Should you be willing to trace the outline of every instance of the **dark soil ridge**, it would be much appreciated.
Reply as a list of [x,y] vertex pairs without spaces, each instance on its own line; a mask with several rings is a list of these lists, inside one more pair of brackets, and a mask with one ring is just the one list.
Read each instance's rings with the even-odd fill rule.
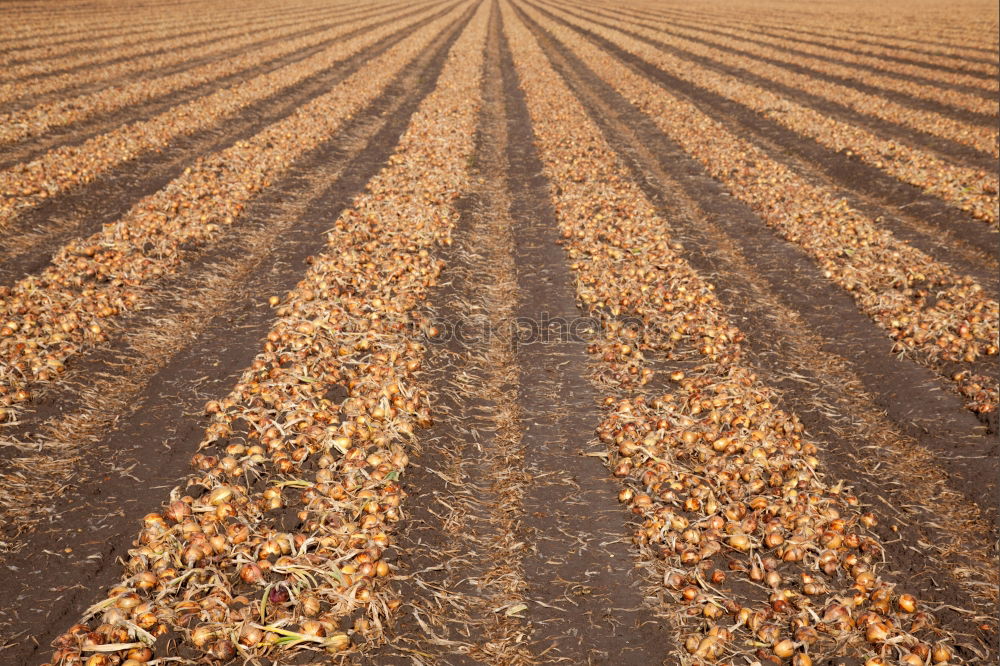
[[[913,47],[886,44],[878,41],[859,39],[856,35],[864,35],[883,38],[891,38],[891,36],[862,32],[854,32],[849,39],[881,48],[890,49],[897,49],[930,56],[941,56],[961,59],[974,63],[996,64],[996,60],[989,58],[978,59],[966,56],[949,54],[938,51],[928,51]],[[695,13],[695,19],[674,9],[662,8],[661,12],[675,12],[680,13],[681,17],[690,20],[698,19],[712,21],[718,17],[702,13]],[[926,65],[923,61],[909,59],[899,56],[890,56],[886,55],[878,57],[908,64]],[[836,37],[820,32],[797,28],[798,33],[829,39],[836,39]],[[940,66],[939,69],[961,73],[979,74],[964,69]],[[669,16],[650,10],[631,10],[637,12],[642,11],[653,16],[663,18],[671,18],[673,14]],[[962,45],[962,48],[984,52],[992,55],[994,52],[986,48],[971,47]],[[927,44],[937,44],[952,48],[957,45],[940,42],[928,41]],[[753,25],[773,28],[775,27],[764,23],[749,23]],[[836,47],[849,51],[847,47]],[[818,44],[825,45],[824,41]]]
[[[137,58],[146,58],[174,51],[177,48],[168,46],[140,54],[128,55],[113,59],[99,62],[87,62],[52,70],[30,74],[13,79],[2,79],[0,82],[13,82],[30,83],[60,75],[111,66]],[[221,39],[230,39],[257,33],[265,33],[270,30],[284,28],[298,24],[310,25],[322,12],[307,13],[301,10],[291,13],[294,17],[282,23],[278,23],[265,28],[254,27],[253,22],[249,21],[242,27],[252,27],[250,31],[231,35]],[[311,27],[270,41],[290,39],[332,26],[332,21]],[[201,47],[219,40],[218,36],[207,34],[205,39],[180,47],[181,49],[194,51]],[[178,38],[188,35],[211,32],[210,28],[167,36],[158,41]],[[257,47],[256,42],[238,51],[227,51],[229,55]],[[231,26],[222,30],[235,30],[238,26]],[[331,18],[325,18],[327,22]]]
[[[280,91],[245,108],[235,117],[223,119],[221,123],[189,135],[182,135],[161,152],[147,153],[112,170],[88,184],[47,200],[19,216],[3,234],[10,239],[8,246],[0,251],[0,286],[10,286],[27,275],[43,270],[50,262],[55,253],[71,239],[88,236],[127,213],[137,202],[163,188],[182,173],[189,164],[200,156],[217,152],[248,138],[292,113],[299,107],[320,96],[361,68],[372,58],[388,50],[424,25],[446,14],[456,6],[453,2],[443,9],[412,24],[297,84],[293,89]],[[18,236],[31,233],[31,240],[18,247]]]
[[[692,102],[705,114],[724,125],[737,136],[750,135],[773,158],[783,162],[801,175],[815,179],[816,174],[847,190],[836,193],[847,197],[852,205],[879,222],[902,240],[935,258],[975,277],[992,296],[1000,292],[1000,285],[994,267],[1000,236],[986,223],[972,218],[966,213],[940,199],[924,193],[920,188],[900,181],[852,156],[830,150],[813,140],[799,135],[775,121],[760,116],[751,109],[671,75],[589,31],[577,28],[537,5],[532,5],[549,18],[577,32],[639,73]],[[828,188],[830,183],[820,182]]]
[[[530,596],[564,608],[560,613],[536,604],[526,612],[536,626],[532,639],[537,649],[554,651],[554,658],[581,664],[641,665],[672,662],[671,650],[680,639],[642,596],[643,576],[636,572],[637,554],[630,541],[635,521],[617,500],[620,487],[599,458],[589,456],[600,417],[599,394],[587,377],[590,364],[585,341],[555,341],[518,346],[522,369],[520,398],[526,417],[532,416],[523,436],[533,477],[549,479],[546,483],[533,483],[525,497],[525,529],[536,534],[536,544],[524,567]],[[520,302],[517,317],[540,322],[545,316],[571,321],[580,315],[567,259],[559,243],[558,225],[542,163],[535,147],[531,121],[505,36],[501,45],[504,97],[507,101],[508,157]],[[546,419],[537,420],[530,408],[545,404]]]
[[[970,85],[950,83],[914,74],[880,69],[872,65],[844,60],[834,57],[817,55],[789,46],[776,44],[749,36],[738,36],[701,24],[662,18],[658,20],[670,20],[672,25],[677,25],[688,29],[746,42],[781,51],[791,55],[812,58],[823,58],[830,63],[858,69],[882,76],[914,82],[920,84],[966,93],[985,99],[993,99],[996,95],[989,90]],[[758,34],[810,44],[839,51],[851,53],[851,49],[826,45],[760,30]],[[896,93],[892,91],[883,91],[879,94],[895,94],[908,101],[913,100],[929,103],[936,107],[952,110],[955,108],[938,102],[913,97],[905,93]],[[852,86],[852,80],[836,75],[820,72],[808,66],[803,66],[807,73],[815,73],[834,81]],[[635,22],[644,18],[636,16],[637,12],[626,10],[621,15]],[[989,74],[962,72],[989,81]],[[698,39],[683,35],[677,35],[689,39]],[[759,59],[767,59],[762,56],[750,56]],[[869,86],[874,90],[883,90],[875,86]],[[775,65],[782,61],[774,60]],[[949,68],[939,68],[945,71]]]
[[[996,161],[992,156],[976,149],[950,140],[932,135],[853,110],[849,107],[774,81],[748,71],[728,66],[713,60],[692,54],[664,43],[573,12],[567,9],[560,8],[570,14],[599,25],[624,32],[635,39],[642,41],[682,59],[738,79],[774,93],[848,124],[855,125],[881,136],[936,153],[948,160],[965,165],[988,170],[995,169]],[[983,124],[997,124],[993,119]],[[597,40],[604,38],[594,35]]]
[[[823,379],[821,370],[811,369],[808,361],[796,355],[796,346],[780,323],[780,313],[770,312],[758,293],[764,283],[786,308],[788,295],[803,278],[784,280],[780,275],[788,254],[779,251],[761,262],[762,238],[737,238],[756,225],[752,211],[729,198],[721,198],[718,186],[678,147],[669,143],[656,127],[562,47],[557,47],[527,16],[521,15],[540,41],[552,63],[636,177],[636,181],[672,223],[675,238],[684,242],[683,258],[718,287],[717,293],[733,321],[747,334],[748,361],[767,383],[782,392],[784,407],[799,415],[811,437],[822,446],[824,466],[830,477],[849,479],[863,503],[883,517],[878,530],[897,580],[920,592],[922,599],[962,607],[979,606],[988,618],[994,609],[982,609],[983,603],[969,598],[953,575],[926,557],[926,547],[918,547],[921,540],[945,551],[955,545],[927,524],[935,519],[925,508],[885,500],[898,497],[900,483],[862,465],[876,456],[864,451],[864,440],[855,443],[850,423],[845,424],[843,386]],[[911,421],[892,419],[903,440],[910,438],[931,451],[953,446],[953,438],[925,432]],[[991,645],[996,636],[979,631],[974,621],[947,608],[942,614],[949,627]],[[996,507],[996,474],[976,468],[979,483],[992,487],[989,508]],[[874,396],[875,404],[866,403],[862,391],[861,407],[877,411],[899,398],[882,393]],[[844,357],[853,371],[871,366],[871,360],[862,355],[858,358]],[[733,265],[730,253],[753,258],[752,268],[764,268],[748,276],[749,262]],[[898,535],[891,527],[896,521],[911,526]],[[663,181],[664,175],[682,188],[680,193]],[[965,492],[970,486],[958,483],[956,492]],[[831,346],[827,337],[826,353],[837,353]],[[912,398],[923,399],[919,391],[912,391]],[[996,512],[990,518],[995,535]],[[975,568],[979,562],[958,562]]]
[[[17,575],[0,578],[0,590],[22,611],[15,627],[4,628],[17,640],[5,653],[5,664],[37,664],[44,661],[48,644],[118,579],[119,569],[114,564],[131,546],[132,532],[143,514],[163,501],[166,491],[189,473],[188,460],[203,435],[206,419],[199,415],[206,396],[224,394],[257,353],[260,341],[272,325],[274,314],[262,301],[268,294],[282,294],[293,288],[307,268],[306,258],[326,248],[325,229],[387,161],[420,101],[431,91],[449,49],[472,14],[467,11],[441,33],[446,36],[431,47],[391,85],[394,91],[414,76],[418,85],[396,109],[390,93],[382,96],[339,135],[348,137],[367,121],[381,125],[361,152],[352,158],[342,174],[315,199],[306,202],[302,213],[277,237],[272,251],[232,303],[212,320],[196,341],[180,350],[151,379],[131,413],[93,451],[109,451],[118,459],[135,459],[129,478],[101,476],[101,459],[79,473],[84,479],[73,490],[80,501],[62,514],[60,523],[35,534],[25,548],[0,566],[18,566]],[[274,224],[267,216],[306,180],[323,177],[322,168],[341,157],[336,140],[314,152],[249,211],[262,229]],[[107,351],[92,359],[95,368],[115,354]],[[164,451],[149,451],[151,442],[164,442]],[[72,555],[63,555],[66,547],[74,548]]]
[[[413,11],[399,14],[389,19],[362,27],[345,34],[276,58],[261,61],[230,75],[219,77],[203,83],[178,89],[146,100],[136,105],[106,112],[96,113],[76,123],[54,127],[40,135],[24,139],[4,146],[0,158],[0,169],[6,169],[19,163],[30,162],[38,159],[53,148],[79,145],[118,126],[150,119],[166,110],[207,95],[220,89],[273,71],[282,67],[305,59],[339,41],[351,38],[394,21],[404,19],[426,10],[432,5],[428,3]],[[364,20],[362,15],[351,20]]]
[[[747,257],[753,257],[753,265],[785,303],[829,343],[828,351],[851,361],[871,394],[879,397],[879,405],[908,434],[919,441],[935,432],[937,445],[926,447],[946,455],[956,440],[978,443],[972,451],[963,446],[963,454],[997,455],[997,442],[972,413],[965,409],[957,392],[943,386],[943,381],[933,371],[890,352],[893,344],[871,319],[859,311],[853,299],[839,287],[823,277],[812,258],[798,246],[775,237],[775,233],[747,206],[727,194],[724,187],[705,172],[704,168],[661,132],[655,124],[618,94],[561,44],[554,47],[549,33],[541,33],[549,52],[567,60],[578,74],[567,79],[572,86],[579,75],[589,89],[631,127],[639,131],[641,141],[656,158],[658,168],[680,186]],[[982,464],[965,462],[951,470],[967,480],[983,477]],[[583,93],[580,100],[603,128],[610,126]],[[527,16],[523,17],[536,33],[541,28]],[[646,176],[637,179],[643,187],[652,187]],[[663,201],[663,193],[653,189],[654,201]],[[908,399],[900,400],[895,394],[905,388]],[[622,150],[622,157],[634,167],[634,159]],[[985,476],[991,486],[997,477],[996,473]],[[920,405],[920,418],[916,418],[915,406]]]
[[[395,544],[382,555],[393,566],[395,591],[402,602],[386,632],[386,641],[358,654],[360,663],[382,666],[407,666],[413,663],[413,654],[447,660],[450,665],[472,666],[479,663],[456,648],[466,647],[473,638],[466,633],[471,617],[454,618],[454,614],[469,615],[468,606],[455,598],[468,595],[474,588],[468,576],[471,570],[466,538],[458,538],[445,529],[443,515],[454,510],[456,496],[468,503],[469,489],[453,490],[452,486],[466,480],[463,462],[476,466],[469,449],[479,447],[481,439],[493,433],[481,433],[481,426],[491,422],[492,404],[452,390],[441,390],[457,375],[465,373],[481,381],[486,381],[470,363],[465,346],[455,338],[428,344],[423,363],[422,386],[438,388],[432,396],[434,425],[417,433],[417,442],[408,452],[411,460],[401,481],[406,495],[404,507],[406,517],[395,536]],[[458,274],[463,250],[467,246],[472,208],[478,203],[475,196],[465,196],[455,204],[460,216],[452,233],[453,245],[439,251],[446,266],[425,307],[435,321],[459,322],[467,313],[457,304],[470,296]],[[462,430],[458,429],[452,414],[461,414]],[[447,603],[442,603],[437,594],[446,594]],[[431,628],[429,633],[420,623]]]
[[[521,621],[485,608],[502,604],[493,568],[505,564],[490,557],[504,536],[493,515],[501,501],[494,467],[499,458],[511,453],[495,417],[503,400],[509,401],[513,384],[500,394],[490,390],[498,374],[508,369],[489,365],[490,339],[461,340],[457,333],[437,340],[425,338],[427,349],[420,383],[431,394],[434,425],[418,434],[410,452],[411,462],[401,480],[407,496],[404,508],[408,517],[401,524],[391,556],[397,562],[395,586],[402,604],[395,614],[385,642],[359,655],[362,664],[401,665],[413,663],[413,654],[437,663],[471,665],[483,662],[482,643],[491,642],[499,652],[506,628]],[[485,247],[483,227],[498,205],[491,201],[482,179],[490,176],[482,171],[491,139],[486,125],[498,100],[489,86],[490,66],[487,61],[482,68],[483,105],[478,114],[474,153],[469,160],[470,177],[477,180],[456,204],[459,215],[452,235],[454,243],[440,252],[446,266],[419,316],[447,331],[457,323],[488,331],[490,319],[498,316],[488,311],[485,284],[499,279],[499,260]],[[496,6],[492,8],[489,40],[495,31]],[[518,465],[510,473],[523,473]]]
[[[247,46],[235,48],[206,56],[198,57],[172,65],[131,73],[125,79],[129,81],[141,80],[173,74],[219,60],[242,54],[251,49],[265,48],[281,41],[305,36],[328,29],[336,24],[332,22],[306,28],[299,32],[289,35],[264,39]],[[3,103],[0,103],[0,113],[29,108],[41,103],[72,97],[101,90],[120,78],[65,86],[56,90]],[[202,46],[215,40],[209,39],[202,43]]]

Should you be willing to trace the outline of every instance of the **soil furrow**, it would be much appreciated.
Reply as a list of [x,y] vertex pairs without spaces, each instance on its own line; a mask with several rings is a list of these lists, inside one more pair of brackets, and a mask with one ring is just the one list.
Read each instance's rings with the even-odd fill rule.
[[[860,32],[852,35],[852,39],[861,43],[872,45],[889,50],[906,51],[933,57],[945,57],[961,59],[973,63],[996,66],[995,50],[968,46],[962,47],[969,50],[983,53],[989,56],[980,58],[968,55],[954,54],[944,51],[933,51],[911,46],[880,42],[875,40],[867,40],[861,39],[856,35],[866,35],[867,33]],[[801,31],[807,34],[813,34],[821,36],[827,36],[822,33],[810,33],[806,31]],[[914,61],[896,56],[906,62]],[[869,35],[875,37],[882,37],[878,35]],[[916,61],[919,65],[922,61]],[[964,72],[969,70],[960,70]]]
[[[996,65],[995,49],[962,44],[961,49],[987,54],[992,57],[977,58],[970,56],[951,53],[947,51],[935,51],[891,42],[896,39],[902,39],[906,41],[915,41],[907,38],[900,38],[861,31],[852,33],[852,38],[860,42],[870,44],[889,49],[898,49],[937,57],[942,56],[958,58],[972,62]],[[954,43],[935,42],[931,40],[921,40],[921,45],[935,44],[947,48],[955,47]],[[891,40],[886,42],[871,40],[866,41],[858,39],[858,35]],[[823,34],[821,33],[808,33],[812,34]]]
[[[113,562],[127,550],[134,525],[189,469],[189,457],[203,436],[205,420],[197,418],[206,397],[223,392],[256,355],[261,337],[269,330],[275,314],[263,302],[264,296],[290,291],[307,267],[308,257],[325,247],[327,226],[387,161],[418,103],[431,91],[449,49],[471,16],[471,10],[451,24],[439,41],[401,74],[386,92],[339,133],[338,138],[315,152],[246,212],[253,221],[195,260],[192,270],[168,280],[163,286],[168,292],[149,310],[122,324],[127,336],[86,359],[78,375],[79,386],[48,406],[52,431],[66,427],[71,445],[81,425],[94,431],[85,434],[89,460],[58,485],[71,487],[60,492],[63,505],[35,510],[52,517],[37,525],[2,566],[17,573],[0,584],[9,598],[29,599],[14,616],[5,608],[4,634],[17,638],[17,647],[8,652],[13,663],[40,663],[46,651],[36,652],[25,631],[44,648],[71,618],[77,617],[118,574]],[[86,383],[101,374],[102,400],[113,406],[104,413],[91,414]],[[52,453],[72,461],[75,452],[56,446]],[[165,449],[149,456],[149,443],[161,441]],[[93,423],[67,418],[72,413],[85,414]],[[100,529],[101,540],[89,539],[91,531]],[[170,332],[182,341],[162,338]]]
[[[412,658],[443,663],[530,664],[527,648],[528,629],[521,615],[524,598],[523,557],[528,545],[523,535],[522,491],[528,480],[525,468],[521,406],[517,403],[518,366],[513,344],[514,281],[504,172],[496,163],[496,153],[503,150],[504,138],[497,135],[499,97],[495,75],[496,10],[494,6],[483,80],[483,103],[472,164],[478,177],[462,211],[440,290],[433,297],[427,326],[439,329],[429,340],[429,375],[424,383],[442,397],[433,409],[436,424],[421,443],[421,451],[413,458],[421,473],[407,477],[404,486],[417,515],[401,536],[400,556],[409,580],[404,577],[401,621],[390,642],[370,656],[371,663],[391,663]],[[446,552],[449,564],[435,568]],[[421,622],[433,629],[423,634]]]
[[525,418],[524,440],[532,482],[525,496],[525,529],[535,542],[525,566],[534,653],[546,655],[546,661],[579,664],[655,664],[665,662],[673,637],[665,621],[657,616],[640,592],[650,581],[636,566],[636,554],[629,542],[626,515],[616,504],[618,488],[598,459],[591,456],[600,396],[589,378],[585,335],[579,335],[580,317],[571,276],[562,250],[548,183],[535,147],[532,125],[506,40],[502,52],[504,95],[508,104],[508,152],[506,161],[510,179],[515,262],[520,303],[516,313],[519,323],[517,353],[521,368],[520,400]]
[[[882,224],[903,241],[954,267],[958,271],[974,276],[995,299],[999,291],[996,254],[1000,237],[994,230],[980,224],[970,224],[966,214],[938,198],[926,194],[916,187],[900,181],[850,155],[832,151],[753,111],[742,105],[671,75],[593,33],[577,30],[581,34],[646,76],[696,104],[700,110],[739,136],[749,136],[773,157],[819,182],[833,185],[838,194],[848,197],[854,206]],[[573,28],[568,22],[561,24]]]
[[[58,47],[67,44],[77,42],[81,43],[99,39],[111,38],[133,34],[140,35],[150,32],[156,32],[167,28],[170,23],[163,21],[144,22],[139,18],[124,26],[119,17],[114,28],[107,28],[102,26],[92,27],[77,27],[76,29],[60,31],[52,29],[51,23],[44,28],[39,28],[37,36],[30,36],[10,37],[0,44],[0,54],[6,54],[14,52]],[[88,30],[108,30],[96,33],[85,34]]]
[[[326,92],[362,67],[372,58],[388,50],[421,27],[451,11],[453,4],[448,6],[411,24],[329,68],[307,78],[290,90],[283,90],[252,105],[235,118],[227,118],[224,123],[195,133],[178,137],[165,149],[157,153],[148,153],[96,179],[83,187],[49,199],[39,206],[22,213],[4,234],[12,240],[0,250],[0,286],[8,285],[47,266],[52,256],[71,239],[86,236],[100,229],[102,225],[117,220],[142,199],[161,189],[181,174],[197,156],[215,152],[253,136],[267,126],[288,116],[298,108]],[[367,26],[356,33],[372,30],[374,26]]]
[[[799,310],[780,280],[782,253],[771,253],[776,259],[761,261],[762,246],[738,241],[750,226],[753,213],[738,205],[721,205],[706,176],[685,158],[679,148],[656,136],[656,128],[571,56],[547,42],[548,55],[631,170],[645,192],[672,222],[672,236],[683,243],[682,255],[703,275],[710,276],[722,303],[747,334],[751,366],[783,393],[783,403],[801,417],[810,435],[823,444],[825,466],[835,478],[865,479],[856,489],[863,502],[886,518],[881,533],[898,568],[919,580],[925,597],[977,611],[984,622],[996,610],[996,501],[998,497],[996,471],[982,464],[997,454],[995,439],[973,431],[949,431],[937,420],[933,431],[896,412],[881,416],[886,407],[900,400],[927,403],[918,389],[907,395],[871,391],[871,374],[882,374],[867,356],[845,354],[847,346],[832,344],[838,339]],[[928,543],[942,556],[933,562],[919,555]],[[947,420],[960,408],[939,411],[934,416]],[[957,468],[950,457],[971,457]],[[719,225],[722,218],[735,220],[734,225]],[[906,525],[900,540],[897,525]],[[978,494],[987,487],[985,500]]]

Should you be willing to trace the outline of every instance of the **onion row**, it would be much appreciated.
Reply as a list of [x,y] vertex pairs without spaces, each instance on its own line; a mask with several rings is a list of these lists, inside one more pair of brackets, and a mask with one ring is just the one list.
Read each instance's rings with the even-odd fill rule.
[[329,16],[327,12],[315,9],[311,12],[282,14],[252,12],[235,17],[231,21],[219,20],[206,22],[201,30],[175,34],[162,40],[147,37],[135,45],[93,52],[71,54],[61,58],[35,59],[7,66],[0,76],[0,83],[15,82],[23,85],[27,79],[36,79],[57,75],[58,70],[73,69],[79,74],[82,68],[95,68],[119,59],[142,57],[157,51],[168,50],[186,54],[189,59],[201,55],[200,47],[211,42],[227,43],[223,41],[235,37],[243,38],[252,37],[258,40],[300,31]]
[[[1000,156],[997,127],[983,127],[951,118],[939,113],[909,107],[880,96],[864,92],[846,85],[837,84],[748,57],[730,53],[645,27],[640,24],[633,25],[617,19],[608,19],[616,25],[625,26],[632,32],[678,48],[683,51],[741,70],[774,82],[849,108],[862,114],[971,147],[987,155]],[[977,98],[976,104],[989,108],[977,109],[980,113],[997,115],[996,101]],[[950,96],[959,96],[955,91],[949,91]]]
[[[859,17],[853,8],[848,9],[849,15],[832,16],[826,11],[819,16],[810,17],[800,9],[792,20],[785,14],[775,14],[755,4],[756,15],[751,19],[744,21],[741,25],[752,25],[768,30],[780,30],[815,36],[848,44],[860,51],[868,48],[878,55],[899,55],[902,49],[906,59],[921,59],[929,64],[954,67],[984,65],[993,69],[982,69],[985,73],[996,74],[997,65],[972,61],[968,58],[983,58],[982,47],[989,45],[995,50],[995,43],[989,44],[988,36],[995,32],[995,26],[981,20],[978,12],[961,11],[958,7],[949,7],[949,17],[960,21],[962,35],[959,39],[945,38],[952,42],[947,45],[933,39],[941,24],[940,17],[926,12],[921,12],[919,25],[907,27],[903,35],[895,24],[890,28],[872,23],[873,16]],[[726,17],[716,13],[690,12],[683,12],[684,19],[693,16],[699,20],[724,21]],[[649,11],[664,12],[662,5],[652,5]],[[919,34],[923,39],[914,38],[911,34]],[[937,49],[933,53],[927,49]]]
[[[935,101],[950,107],[991,115],[997,115],[997,101],[976,94],[953,90],[929,83],[923,83],[893,77],[891,71],[884,74],[876,73],[837,62],[846,59],[837,52],[801,45],[794,46],[796,53],[790,53],[775,45],[760,44],[761,39],[757,34],[746,30],[720,35],[705,32],[672,20],[651,20],[645,17],[620,13],[616,16],[627,16],[629,22],[677,36],[690,45],[690,40],[706,40],[710,47],[727,47],[756,58],[772,60],[789,65],[800,66],[884,90],[898,92],[915,98]],[[1000,87],[997,81],[959,75],[932,69],[927,71],[932,75],[947,79],[944,83],[952,82],[996,92]],[[896,64],[872,58],[884,68],[891,68]],[[856,59],[847,54],[847,61]],[[748,35],[752,42],[743,37]]]
[[[376,43],[381,39],[427,16],[432,11],[428,10],[414,17],[400,20],[332,45],[309,57],[171,108],[149,119],[135,122],[94,137],[81,144],[54,148],[32,162],[18,164],[0,172],[0,231],[24,210],[37,206],[52,197],[90,182],[114,168],[145,153],[167,147],[176,137],[209,127],[252,104],[286,89]],[[376,17],[348,23],[332,31],[332,35],[343,34],[380,20]]]
[[[374,15],[380,23],[393,17],[393,12],[387,11],[385,6],[366,7],[361,17],[345,17],[332,28],[293,39],[285,39],[263,49],[253,49],[232,57],[214,61],[179,72],[146,79],[107,86],[101,90],[54,101],[41,103],[31,107],[0,114],[0,145],[43,135],[53,129],[79,122],[99,113],[106,113],[138,104],[173,91],[201,84],[253,68],[261,63],[281,57],[337,37],[364,25],[363,21]],[[415,5],[406,5],[400,11],[411,8]],[[300,24],[292,33],[302,29]]]

